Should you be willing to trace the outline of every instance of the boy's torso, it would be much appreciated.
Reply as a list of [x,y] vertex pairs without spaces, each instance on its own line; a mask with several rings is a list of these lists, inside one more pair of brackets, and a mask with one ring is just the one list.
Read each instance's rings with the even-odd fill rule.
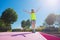
[[31,20],[36,20],[36,14],[35,13],[31,13]]

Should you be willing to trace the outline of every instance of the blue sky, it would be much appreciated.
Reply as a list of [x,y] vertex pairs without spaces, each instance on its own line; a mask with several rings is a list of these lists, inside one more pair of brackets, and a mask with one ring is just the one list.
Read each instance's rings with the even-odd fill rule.
[[23,10],[31,11],[30,10],[32,9],[37,10],[39,7],[40,9],[36,14],[37,18],[36,23],[36,27],[39,26],[41,26],[44,22],[44,21],[49,14],[52,13],[56,14],[60,14],[60,0],[0,0],[0,17],[2,13],[5,9],[10,8],[12,8],[17,12],[18,16],[18,20],[13,24],[12,25],[12,29],[15,28],[21,28],[21,21],[24,20],[30,19],[30,14],[24,12]]

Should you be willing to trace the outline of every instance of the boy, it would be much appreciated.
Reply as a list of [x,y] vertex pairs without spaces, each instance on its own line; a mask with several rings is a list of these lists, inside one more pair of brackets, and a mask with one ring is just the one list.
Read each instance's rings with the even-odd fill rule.
[[31,14],[31,22],[32,28],[32,32],[35,33],[35,29],[36,19],[36,14],[35,13],[39,10],[34,11],[34,9],[31,9],[31,12],[25,11],[26,12]]

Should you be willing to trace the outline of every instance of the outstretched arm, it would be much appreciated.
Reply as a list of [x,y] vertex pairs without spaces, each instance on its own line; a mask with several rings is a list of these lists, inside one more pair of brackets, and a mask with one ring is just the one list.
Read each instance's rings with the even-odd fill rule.
[[31,12],[24,10],[24,12],[29,13]]
[[35,12],[37,13],[40,9],[39,7]]

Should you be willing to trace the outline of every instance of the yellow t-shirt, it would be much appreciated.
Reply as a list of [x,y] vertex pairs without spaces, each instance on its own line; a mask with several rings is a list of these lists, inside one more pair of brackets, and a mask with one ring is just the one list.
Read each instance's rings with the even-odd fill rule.
[[36,14],[35,13],[31,13],[31,20],[36,20]]

